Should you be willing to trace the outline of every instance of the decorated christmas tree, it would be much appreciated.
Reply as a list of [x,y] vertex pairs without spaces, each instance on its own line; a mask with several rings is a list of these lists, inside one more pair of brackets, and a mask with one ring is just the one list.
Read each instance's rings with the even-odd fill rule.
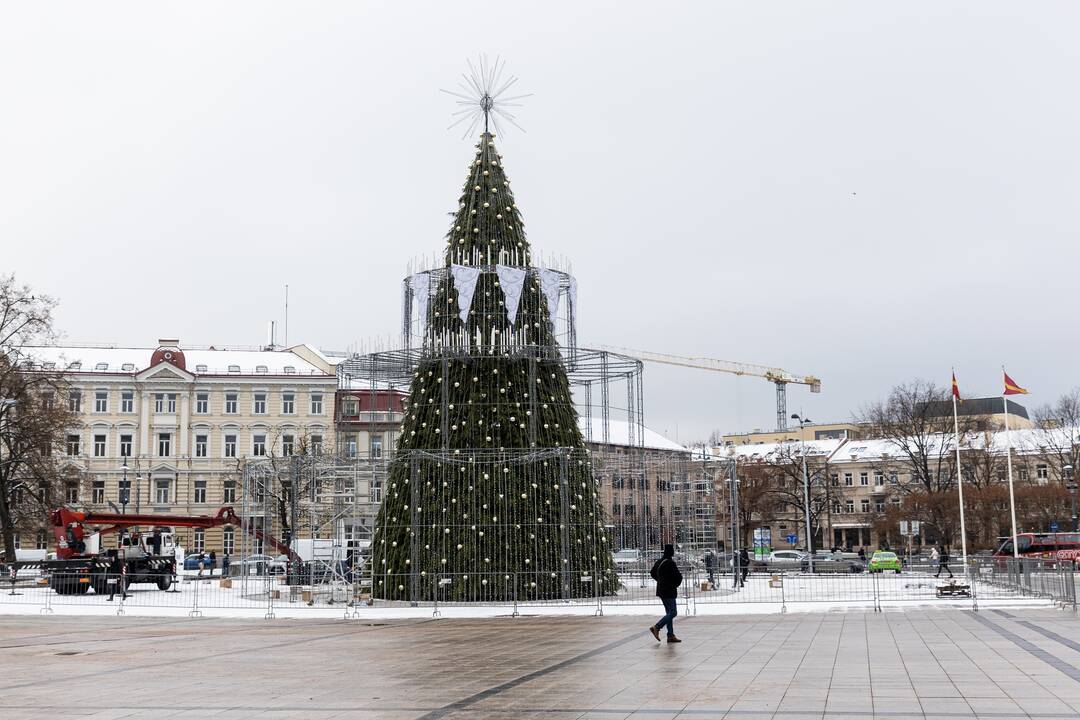
[[557,345],[554,324],[560,298],[572,303],[577,289],[566,273],[534,266],[523,224],[494,136],[484,127],[448,234],[442,266],[413,276],[408,283],[422,328],[423,344],[411,367],[412,379],[397,448],[385,485],[373,543],[373,591],[376,598],[404,600],[440,600],[554,599],[613,593],[617,582],[598,493],[573,402],[565,361],[572,349]]

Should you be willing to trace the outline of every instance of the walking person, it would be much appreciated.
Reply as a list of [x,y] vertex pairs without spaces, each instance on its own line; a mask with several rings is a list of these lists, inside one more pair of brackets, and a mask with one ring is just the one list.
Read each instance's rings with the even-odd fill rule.
[[937,569],[940,573],[940,565],[939,567],[940,556],[937,547],[933,547],[931,551],[929,556],[931,567]]
[[216,566],[216,552],[212,550],[209,555],[209,572],[211,579],[213,576],[214,569]]
[[747,549],[744,547],[739,550],[738,556],[739,558],[740,573],[739,578],[739,587],[744,587],[746,579],[750,571],[750,561]]
[[678,587],[682,584],[682,576],[673,558],[674,548],[670,543],[664,546],[663,556],[652,567],[650,574],[656,582],[656,596],[661,599],[666,613],[659,622],[649,628],[655,639],[660,643],[660,629],[666,627],[668,643],[680,643],[680,639],[676,637],[673,627],[673,621],[677,614]]
[[222,569],[221,573],[223,577],[229,577],[230,557],[228,551],[223,556],[222,565]]
[[717,558],[714,552],[710,550],[706,552],[705,559],[705,564],[710,588],[715,588],[715,575],[717,568]]
[[940,546],[940,548],[935,548],[934,552],[938,555],[939,563],[935,578],[939,577],[941,572],[943,569],[947,572],[950,579],[954,577],[948,565],[949,561],[949,556],[948,551],[944,546]]

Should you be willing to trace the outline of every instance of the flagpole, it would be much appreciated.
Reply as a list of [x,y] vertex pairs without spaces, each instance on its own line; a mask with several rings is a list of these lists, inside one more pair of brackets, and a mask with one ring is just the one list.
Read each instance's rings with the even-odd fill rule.
[[[960,524],[962,548],[962,561],[966,576],[968,565],[966,532],[964,498],[963,494],[960,445],[960,435],[958,425],[958,417],[956,391],[952,392],[952,400],[954,419],[954,428],[957,476],[957,480],[959,497],[960,519]],[[955,373],[953,373],[953,379],[955,384]]]
[[[1003,394],[1002,396],[1003,402],[1005,429],[1007,442],[1007,473],[1010,503],[1011,525],[1011,531],[1014,558],[1018,558],[1018,542],[1012,466],[1011,457],[1011,432],[1009,431],[1007,397]],[[1004,365],[1002,368],[1004,375]]]

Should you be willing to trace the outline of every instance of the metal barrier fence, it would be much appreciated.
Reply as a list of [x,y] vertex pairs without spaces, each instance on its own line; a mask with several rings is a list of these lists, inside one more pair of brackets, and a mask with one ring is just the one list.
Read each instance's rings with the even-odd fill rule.
[[[14,578],[0,586],[0,606],[23,606],[23,612],[60,613],[78,614],[80,610],[112,608],[121,615],[130,610],[166,609],[171,614],[203,615],[225,610],[242,616],[273,618],[277,609],[335,609],[347,618],[361,616],[364,606],[429,608],[436,617],[444,607],[505,607],[512,616],[530,608],[560,608],[602,616],[607,608],[646,606],[659,610],[654,581],[645,572],[621,572],[616,586],[608,579],[608,589],[593,575],[574,575],[569,581],[583,585],[564,599],[552,599],[542,589],[549,578],[536,573],[424,574],[381,575],[375,582],[394,582],[400,600],[371,600],[371,578],[339,579],[327,583],[301,584],[286,574],[177,576],[167,591],[152,583],[127,583],[125,576],[54,575],[50,578]],[[831,604],[880,610],[898,604],[958,601],[977,610],[980,601],[1038,598],[1075,610],[1077,603],[1075,564],[1045,560],[988,558],[957,569],[953,578],[924,571],[904,571],[900,573],[825,573],[752,571],[747,574],[708,573],[693,565],[682,568],[684,581],[680,589],[680,614],[691,615],[722,605],[768,605],[782,613],[792,605]]]

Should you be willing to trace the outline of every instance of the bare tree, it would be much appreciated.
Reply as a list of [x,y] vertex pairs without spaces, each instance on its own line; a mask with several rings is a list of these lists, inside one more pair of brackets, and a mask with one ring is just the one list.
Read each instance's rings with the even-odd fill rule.
[[749,543],[749,532],[754,525],[770,525],[776,518],[780,506],[775,491],[775,478],[769,467],[761,463],[752,462],[738,468],[738,517],[740,532],[740,545],[745,548]]
[[1074,468],[1073,474],[1080,469],[1080,388],[1076,388],[1063,395],[1052,405],[1044,405],[1033,412],[1036,431],[1030,436],[1035,447],[1026,449],[1033,450],[1038,458],[1047,464],[1050,476],[1060,482],[1071,481],[1072,477],[1066,477],[1066,466]]
[[4,559],[9,562],[15,561],[15,535],[23,530],[41,527],[53,502],[58,498],[63,478],[60,467],[54,459],[54,451],[62,447],[67,429],[76,419],[68,403],[68,386],[61,371],[36,363],[28,347],[55,343],[52,314],[56,302],[47,296],[35,295],[29,287],[17,284],[13,276],[0,277],[0,530],[4,543]]
[[947,391],[928,381],[917,380],[894,387],[885,401],[872,404],[863,410],[858,419],[869,426],[872,435],[885,441],[890,448],[889,457],[882,460],[883,470],[900,465],[910,478],[895,489],[905,495],[915,495],[912,502],[903,501],[906,510],[919,513],[908,517],[918,518],[935,530],[946,542],[950,542],[957,527],[956,509],[955,456],[953,450],[954,432],[952,415],[941,411],[950,404]]

